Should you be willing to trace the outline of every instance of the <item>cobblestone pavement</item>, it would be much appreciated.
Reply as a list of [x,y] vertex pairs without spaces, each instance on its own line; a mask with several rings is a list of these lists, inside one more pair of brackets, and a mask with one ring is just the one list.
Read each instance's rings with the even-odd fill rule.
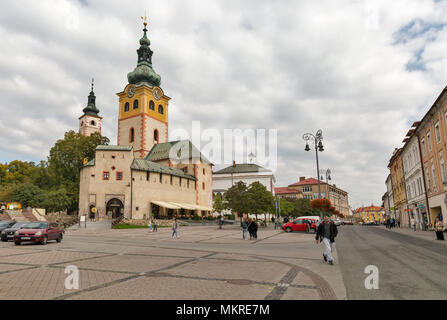
[[[237,227],[229,226],[221,230],[214,226],[181,227],[179,239],[171,239],[171,230],[162,228],[155,234],[145,229],[123,230],[87,230],[67,231],[63,243],[50,242],[45,246],[32,244],[16,246],[12,243],[0,243],[0,299],[133,299],[219,299],[263,299],[267,300],[290,299],[345,299],[346,292],[338,265],[330,266],[322,260],[322,247],[315,244],[314,235],[302,233],[282,233],[269,228],[259,229],[259,240],[243,240],[241,232]],[[79,290],[67,290],[64,282],[69,274],[65,273],[65,267],[74,265],[79,268]]]

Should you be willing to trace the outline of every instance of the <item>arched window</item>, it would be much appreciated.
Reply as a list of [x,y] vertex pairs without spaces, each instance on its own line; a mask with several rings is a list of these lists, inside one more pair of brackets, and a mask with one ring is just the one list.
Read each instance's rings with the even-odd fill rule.
[[161,114],[165,113],[164,112],[163,107],[164,106],[160,105],[158,107],[158,112]]
[[124,111],[127,112],[130,110],[130,106],[129,102],[126,102],[124,107]]
[[133,105],[133,109],[138,109],[139,104],[138,106],[138,100],[134,100]]
[[90,124],[93,126],[97,125],[96,124],[95,121],[92,120]]
[[159,143],[159,135],[158,130],[154,130],[154,143],[157,144]]
[[155,111],[155,105],[154,101],[151,100],[149,103],[149,109]]
[[130,129],[129,142],[133,143],[131,142],[134,142],[135,134],[135,132],[134,128],[132,128]]

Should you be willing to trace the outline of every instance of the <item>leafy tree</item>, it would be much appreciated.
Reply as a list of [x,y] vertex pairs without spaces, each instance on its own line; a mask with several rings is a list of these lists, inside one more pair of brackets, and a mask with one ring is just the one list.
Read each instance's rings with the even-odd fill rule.
[[268,191],[264,185],[258,182],[253,182],[249,187],[245,195],[246,200],[247,204],[247,209],[248,213],[254,214],[256,215],[270,212],[273,206],[274,202],[274,198],[271,192]]
[[84,159],[93,159],[95,155],[95,150],[98,145],[105,145],[109,143],[109,139],[100,135],[99,133],[95,133],[90,136],[83,136],[82,134],[71,131],[65,133],[63,140],[58,140],[51,149],[48,161],[48,177],[52,179],[52,185],[64,187],[71,200],[68,209],[74,212],[78,207],[80,172]]
[[224,197],[227,203],[227,208],[233,210],[231,211],[236,212],[241,215],[248,212],[247,203],[246,198],[247,186],[244,182],[240,181],[227,190]]
[[70,196],[65,189],[66,188],[60,188],[62,189],[58,189],[47,192],[44,194],[42,204],[41,202],[41,207],[45,208],[48,212],[52,212],[63,211],[67,209],[71,204],[72,198],[71,200]]
[[21,203],[22,207],[39,207],[44,197],[44,193],[40,188],[29,182],[20,184],[14,185],[10,191],[10,196],[11,200]]
[[280,198],[280,215],[284,217],[287,216],[291,215],[294,211],[295,208],[293,203],[292,202],[287,200],[284,198]]
[[219,193],[216,196],[216,198],[213,205],[213,208],[215,212],[222,212],[225,208],[225,206]]

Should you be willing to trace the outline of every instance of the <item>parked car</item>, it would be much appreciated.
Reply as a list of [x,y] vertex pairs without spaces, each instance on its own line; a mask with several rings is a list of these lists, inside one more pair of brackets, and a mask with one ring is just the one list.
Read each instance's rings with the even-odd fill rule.
[[[303,231],[315,233],[317,228],[316,224],[318,220],[314,218],[298,218],[293,221],[288,223],[286,223],[282,226],[282,230],[286,231],[287,232],[299,231]],[[309,225],[308,220],[309,222],[310,220],[310,228]]]
[[16,245],[20,245],[23,242],[30,242],[39,243],[43,245],[47,244],[48,241],[55,240],[59,243],[62,241],[63,235],[62,230],[57,223],[39,222],[31,222],[24,227],[19,230],[17,230],[14,236],[14,241]]
[[11,227],[15,224],[15,221],[0,221],[0,233],[4,230]]
[[344,225],[352,225],[355,224],[351,221],[344,221]]
[[15,222],[11,227],[4,229],[1,233],[1,241],[5,242],[8,241],[13,240],[15,232],[25,226],[31,222]]

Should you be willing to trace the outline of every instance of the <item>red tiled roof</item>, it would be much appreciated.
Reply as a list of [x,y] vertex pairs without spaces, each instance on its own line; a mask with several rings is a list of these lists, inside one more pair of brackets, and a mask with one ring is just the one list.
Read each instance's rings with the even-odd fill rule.
[[[318,184],[318,180],[313,178],[309,178],[302,181],[301,181],[291,185],[289,185],[289,187],[294,186],[313,185],[317,185]],[[320,180],[320,184],[326,184],[326,183]]]
[[302,192],[298,190],[294,189],[291,189],[287,187],[277,187],[279,188],[275,188],[275,193],[276,195],[287,194],[301,194]]

